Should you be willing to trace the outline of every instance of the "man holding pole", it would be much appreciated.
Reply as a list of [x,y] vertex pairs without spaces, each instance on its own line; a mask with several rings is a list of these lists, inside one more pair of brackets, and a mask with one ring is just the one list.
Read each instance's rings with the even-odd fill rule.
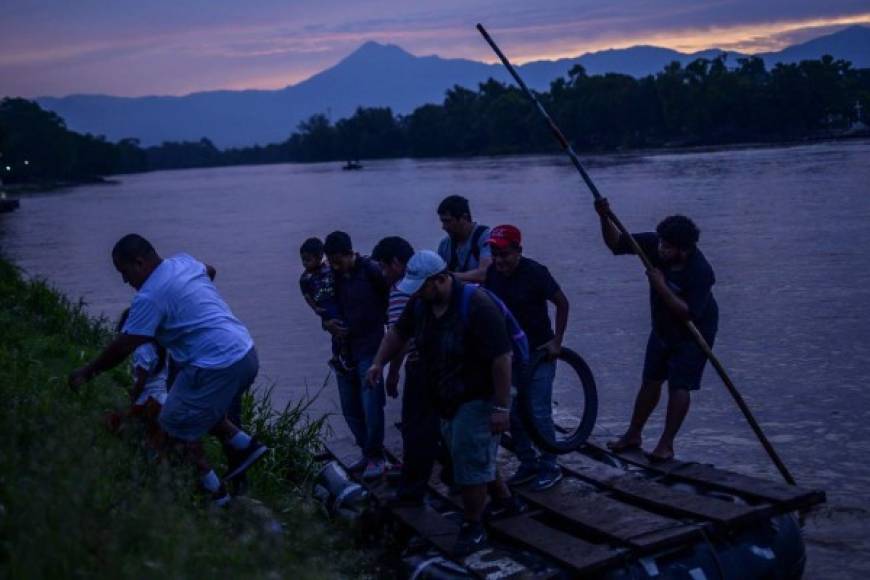
[[[718,307],[711,290],[715,280],[713,269],[697,246],[700,231],[688,217],[677,215],[665,218],[658,226],[655,233],[632,234],[634,239],[654,266],[646,272],[649,279],[652,328],[646,347],[642,384],[636,399],[630,426],[622,437],[607,444],[614,452],[641,447],[642,431],[650,415],[659,402],[662,383],[668,381],[669,393],[665,427],[658,443],[648,457],[652,461],[667,461],[674,457],[674,439],[690,407],[690,392],[699,388],[707,357],[690,335],[686,323],[692,321],[712,348],[718,325]],[[614,255],[635,254],[635,248],[611,220],[608,200],[601,198],[595,202],[595,208],[600,217],[603,239]]]

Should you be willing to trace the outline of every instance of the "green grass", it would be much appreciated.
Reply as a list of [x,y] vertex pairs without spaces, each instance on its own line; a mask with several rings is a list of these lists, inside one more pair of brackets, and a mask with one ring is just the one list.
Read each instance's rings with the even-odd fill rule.
[[[308,492],[316,465],[314,458],[324,420],[308,420],[306,410],[311,401],[299,401],[278,412],[272,409],[269,389],[245,402],[245,416],[251,429],[275,451],[251,472],[251,496],[263,501],[284,524],[284,534],[267,531],[259,518],[244,509],[216,510],[195,494],[193,471],[154,461],[140,444],[140,433],[130,428],[120,437],[109,434],[102,426],[103,413],[126,405],[126,366],[107,373],[74,394],[66,387],[66,375],[94,355],[111,336],[104,321],[96,321],[43,282],[24,281],[13,266],[0,259],[0,578],[321,578],[355,576],[364,564],[348,533],[335,529]],[[220,461],[215,444],[209,450]]]

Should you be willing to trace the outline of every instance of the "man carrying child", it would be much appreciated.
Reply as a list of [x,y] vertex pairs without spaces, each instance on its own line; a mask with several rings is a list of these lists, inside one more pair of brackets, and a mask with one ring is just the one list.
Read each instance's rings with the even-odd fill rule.
[[[323,244],[319,238],[313,237],[305,240],[300,249],[300,255],[302,263],[304,269],[299,281],[301,293],[308,304],[312,309],[322,320],[324,325],[331,320],[341,321],[336,295],[334,274],[328,263],[324,262],[324,255]],[[352,370],[348,343],[344,338],[337,336],[332,336],[332,357],[329,362],[330,366],[338,373],[345,373]]]
[[163,260],[149,241],[136,234],[129,234],[117,242],[112,251],[112,259],[124,282],[137,290],[121,333],[92,361],[69,376],[69,387],[76,389],[100,374],[117,366],[139,347],[155,341],[165,348],[180,366],[159,417],[160,425],[185,452],[185,458],[198,468],[202,488],[209,493],[217,505],[225,505],[230,498],[226,488],[207,461],[202,439],[210,433],[218,437],[224,445],[229,466],[223,482],[232,483],[267,452],[268,448],[227,419],[227,414],[254,380],[259,366],[253,341],[247,329],[232,313],[212,282],[215,269],[183,253]]
[[336,231],[328,235],[324,244],[324,252],[334,273],[337,305],[341,317],[327,321],[324,326],[334,336],[347,342],[351,359],[350,370],[336,375],[343,414],[357,444],[362,449],[362,456],[351,469],[363,471],[363,478],[370,479],[381,477],[385,467],[383,446],[385,391],[382,377],[370,384],[365,381],[366,373],[377,350],[384,333],[389,286],[376,263],[354,252],[350,237],[346,232]]

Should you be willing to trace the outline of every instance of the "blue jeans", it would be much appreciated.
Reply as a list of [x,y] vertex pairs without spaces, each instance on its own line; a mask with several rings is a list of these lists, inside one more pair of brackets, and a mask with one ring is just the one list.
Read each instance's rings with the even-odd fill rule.
[[[531,407],[531,412],[536,424],[540,426],[543,436],[552,439],[556,438],[552,418],[552,393],[556,367],[555,361],[542,360],[534,369],[533,374],[525,387],[524,399]],[[523,466],[530,468],[536,467],[542,471],[556,469],[556,455],[536,451],[523,424],[518,406],[521,396],[516,396],[513,401],[510,418],[511,426],[511,434],[515,447],[514,451]]]
[[371,459],[383,459],[385,389],[382,378],[375,387],[366,384],[365,375],[373,360],[373,355],[357,357],[356,367],[347,374],[338,373],[336,374],[343,416],[355,439],[356,443],[362,450],[365,456]]

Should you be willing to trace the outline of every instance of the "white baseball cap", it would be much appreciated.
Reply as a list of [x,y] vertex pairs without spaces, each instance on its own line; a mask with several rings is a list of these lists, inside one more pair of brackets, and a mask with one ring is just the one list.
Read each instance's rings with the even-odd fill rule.
[[413,294],[420,290],[427,279],[446,271],[447,265],[443,259],[435,252],[428,250],[423,250],[414,253],[406,265],[405,277],[396,285],[399,291],[409,294]]

